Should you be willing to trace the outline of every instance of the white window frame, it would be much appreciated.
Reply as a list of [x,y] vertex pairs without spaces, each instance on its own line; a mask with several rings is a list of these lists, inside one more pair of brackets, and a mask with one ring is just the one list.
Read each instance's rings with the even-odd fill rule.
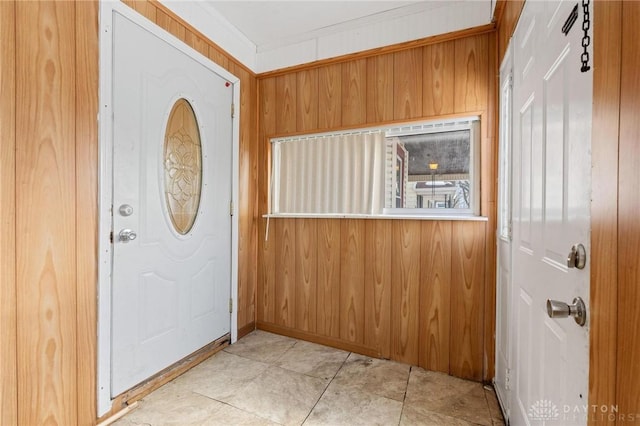
[[452,215],[459,216],[480,216],[480,135],[480,117],[474,116],[447,120],[441,120],[424,122],[387,128],[385,133],[387,137],[437,133],[470,130],[470,163],[469,168],[471,196],[471,204],[469,209],[441,208],[383,208],[383,215],[399,215],[448,216]]
[[[357,129],[300,135],[289,137],[277,137],[270,139],[271,144],[278,142],[288,142],[311,137],[323,137],[327,136],[377,132],[381,131],[385,133],[385,137],[401,136],[415,134],[436,133],[465,130],[470,130],[470,163],[469,167],[471,198],[470,208],[466,209],[442,208],[383,208],[380,214],[322,214],[272,213],[272,204],[276,195],[272,184],[279,176],[279,164],[276,158],[272,156],[271,167],[271,173],[268,192],[268,213],[263,217],[303,217],[364,218],[421,219],[452,220],[487,220],[487,218],[480,215],[480,160],[481,122],[479,116],[467,116],[442,119],[426,120],[382,126],[375,126]],[[394,182],[397,177],[393,174]],[[387,173],[385,169],[380,173]]]

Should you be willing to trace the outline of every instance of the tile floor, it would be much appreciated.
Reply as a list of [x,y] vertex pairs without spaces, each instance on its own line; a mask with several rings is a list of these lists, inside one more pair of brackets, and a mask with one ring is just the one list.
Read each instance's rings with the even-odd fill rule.
[[504,425],[493,390],[483,385],[391,361],[376,359],[257,330],[250,334],[141,400],[137,408],[113,424],[119,426],[144,425],[435,425]]

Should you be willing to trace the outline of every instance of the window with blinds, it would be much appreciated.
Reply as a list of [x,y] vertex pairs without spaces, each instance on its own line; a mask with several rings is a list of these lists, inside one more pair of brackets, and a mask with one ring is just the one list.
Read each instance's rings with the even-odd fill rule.
[[370,216],[404,214],[411,215],[463,214],[476,216],[479,212],[479,118],[471,118],[415,123],[345,132],[308,135],[288,138],[272,139],[272,175],[270,185],[270,215],[363,215]]

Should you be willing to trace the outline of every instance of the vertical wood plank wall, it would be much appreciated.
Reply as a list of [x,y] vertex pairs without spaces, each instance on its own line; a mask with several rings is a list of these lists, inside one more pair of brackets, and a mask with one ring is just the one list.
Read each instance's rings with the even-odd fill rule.
[[[619,133],[620,117],[620,83],[622,32],[622,1],[594,2],[593,70],[592,163],[591,228],[590,327],[589,406],[616,406],[616,392],[617,336],[618,317],[617,312],[618,288],[618,262],[611,260],[618,258],[618,193],[613,186],[618,180],[618,169],[619,149],[617,137]],[[593,425],[616,424],[616,419],[592,417],[588,423]]]
[[15,152],[16,143],[15,112],[15,48],[8,48],[15,46],[15,4],[11,2],[0,2],[0,39],[5,47],[0,50],[0,227],[2,234],[0,241],[0,424],[17,425],[17,380],[16,371],[17,367],[16,338],[16,281],[15,258]]
[[490,222],[344,219],[270,219],[268,238],[265,242],[266,219],[260,219],[258,259],[257,327],[380,357],[393,359],[476,380],[490,380],[493,375],[495,296],[495,204],[497,155],[495,131],[495,99],[497,71],[497,40],[495,31],[485,31],[421,46],[309,65],[258,76],[259,215],[267,213],[267,195],[270,170],[269,137],[331,130],[453,115],[480,114],[482,121],[481,160],[481,210]]
[[17,303],[18,401],[30,403],[30,410],[19,409],[19,424],[40,424],[54,419],[60,423],[77,424],[77,410],[63,408],[77,406],[77,324],[76,297],[78,284],[76,275],[75,218],[76,209],[75,178],[75,104],[76,86],[74,33],[75,7],[73,3],[42,2],[38,3],[16,2],[16,69],[16,115],[16,155],[16,234],[29,237],[16,239]]
[[[628,416],[635,415],[635,422],[640,422],[640,350],[640,229],[637,213],[640,206],[640,143],[640,133],[638,93],[640,93],[640,79],[637,74],[640,63],[640,34],[637,29],[640,24],[640,2],[622,2],[621,66],[620,95],[619,164],[618,189],[618,289],[617,296],[618,317],[617,338],[618,345],[617,360],[617,388],[616,393],[619,412]],[[618,424],[624,424],[624,419],[619,419]]]

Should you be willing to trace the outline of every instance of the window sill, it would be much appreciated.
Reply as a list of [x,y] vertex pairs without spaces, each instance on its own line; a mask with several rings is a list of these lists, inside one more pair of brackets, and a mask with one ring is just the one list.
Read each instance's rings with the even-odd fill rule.
[[300,214],[264,214],[262,218],[294,218],[333,219],[388,219],[411,220],[429,220],[452,221],[476,221],[487,222],[489,218],[482,216],[477,216],[469,214],[388,214]]

